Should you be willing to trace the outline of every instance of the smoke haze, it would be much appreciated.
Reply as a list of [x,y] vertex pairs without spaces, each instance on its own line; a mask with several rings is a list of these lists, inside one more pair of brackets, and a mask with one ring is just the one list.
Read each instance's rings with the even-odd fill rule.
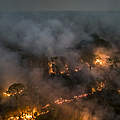
[[[119,73],[120,71],[119,67],[113,69],[106,67],[102,69],[92,66],[91,60],[94,59],[92,57],[97,50],[113,57],[116,55],[119,56],[120,44],[119,37],[120,39],[120,22],[119,24],[120,18],[119,13],[104,13],[100,12],[97,16],[97,13],[77,12],[43,12],[39,13],[25,14],[20,13],[10,14],[1,14],[0,17],[0,86],[2,90],[6,90],[11,84],[16,83],[23,83],[26,87],[27,90],[26,95],[21,97],[18,104],[31,105],[46,104],[60,97],[68,97],[80,94],[86,92],[87,88],[88,87],[97,80],[103,80],[111,82],[118,88],[120,87],[120,77]],[[106,101],[101,106],[99,103],[103,99],[101,95],[98,103],[97,98],[86,100],[81,100],[74,104],[57,107],[56,113],[57,119],[68,120],[79,120],[77,119],[86,120],[120,120],[120,113],[117,114],[111,106],[106,107]],[[80,64],[80,72],[72,74],[69,78],[57,77],[50,77],[45,73],[48,69],[47,63],[50,58],[55,56],[60,57],[64,57],[72,68],[78,64],[79,57],[83,59],[85,63],[89,63],[92,67],[91,69],[85,64]],[[103,40],[102,44],[94,41],[97,39]],[[119,96],[118,99],[114,97],[114,100],[119,101]],[[1,105],[7,101],[2,101]],[[57,114],[61,111],[60,115]],[[42,66],[40,61],[42,61]],[[24,99],[24,101],[21,100]]]

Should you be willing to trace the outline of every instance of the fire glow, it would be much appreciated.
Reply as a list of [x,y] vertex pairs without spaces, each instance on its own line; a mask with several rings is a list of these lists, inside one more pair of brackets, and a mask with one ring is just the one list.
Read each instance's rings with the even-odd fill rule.
[[98,83],[97,81],[97,87],[95,89],[94,86],[91,90],[93,95],[96,91],[100,91],[99,92],[103,90],[105,87],[105,83],[103,82]]
[[[18,114],[12,116],[11,114],[11,117],[8,118],[8,120],[22,120],[20,119],[25,120],[35,120],[38,116],[43,115],[49,113],[49,110],[43,111],[38,111],[36,107],[34,107],[31,111],[30,107],[29,109],[25,109],[25,110],[19,112],[19,116]],[[43,106],[42,110],[44,108]],[[46,109],[46,106],[45,107]],[[47,107],[48,107],[48,106],[47,105]]]
[[[51,104],[47,104],[40,109],[44,109],[44,111],[38,111],[36,107],[32,109],[34,110],[30,111],[29,109],[22,111],[19,112],[19,116],[18,114],[16,115],[12,115],[14,116],[10,115],[12,116],[7,119],[10,120],[20,120],[18,119],[27,120],[34,120],[41,115],[45,115],[45,114],[49,113],[49,112],[48,108],[51,107]],[[53,103],[56,105],[61,105],[66,103],[70,103],[76,100],[78,100],[82,98],[84,98],[88,96],[88,94],[82,94],[78,96],[74,96],[70,99],[66,99],[60,98],[54,101]]]
[[83,95],[74,96],[74,97],[70,99],[66,99],[60,98],[54,101],[54,103],[60,105],[60,104],[69,103],[75,100],[77,100],[81,98],[87,97],[89,95],[87,94],[81,94]]
[[[17,114],[16,116],[12,115],[7,119],[10,120],[20,120],[18,119],[27,120],[34,120],[41,115],[44,115],[49,113],[49,109],[48,109],[49,107],[52,108],[52,104],[56,105],[60,105],[70,103],[76,101],[80,99],[85,98],[92,94],[96,93],[98,91],[100,92],[101,91],[106,87],[105,82],[96,82],[96,87],[92,87],[91,90],[91,92],[82,94],[77,96],[72,96],[74,97],[68,98],[69,99],[63,98],[61,97],[53,101],[49,104],[47,104],[41,108],[39,109],[44,109],[44,111],[38,111],[37,108],[32,108],[34,109],[30,111],[32,112],[26,110],[24,111],[20,111],[19,115]],[[54,75],[58,74],[62,75],[66,74],[64,75],[70,75],[71,73],[70,74],[70,69],[68,64],[64,64],[64,67],[58,71],[57,70],[57,63],[53,60],[48,62],[48,74],[50,75]],[[95,58],[93,62],[96,67],[99,66],[104,67],[109,65],[107,61],[111,57],[107,55],[97,51],[95,54],[96,57]],[[4,96],[9,96],[7,97],[13,96],[17,94],[20,94],[24,91],[20,90],[18,93],[14,93],[14,94],[6,92],[3,93]],[[74,72],[79,72],[81,69],[80,65],[76,66],[73,69]],[[87,63],[87,66],[89,66],[89,63]],[[118,93],[120,93],[120,90],[118,90]]]
[[98,65],[104,67],[109,65],[108,60],[109,58],[110,60],[110,55],[109,57],[108,53],[103,53],[105,52],[101,49],[98,49],[95,53],[95,57],[96,55],[94,62],[95,65]]

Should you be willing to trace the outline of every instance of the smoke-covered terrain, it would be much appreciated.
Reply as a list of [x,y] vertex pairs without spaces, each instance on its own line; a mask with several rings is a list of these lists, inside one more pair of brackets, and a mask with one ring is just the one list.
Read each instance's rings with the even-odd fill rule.
[[[103,12],[42,12],[38,13],[18,13],[0,14],[0,120],[120,120],[120,21],[120,15],[116,12],[111,13]],[[34,115],[26,116],[29,114],[30,110],[36,108]],[[23,114],[27,111],[27,113]]]

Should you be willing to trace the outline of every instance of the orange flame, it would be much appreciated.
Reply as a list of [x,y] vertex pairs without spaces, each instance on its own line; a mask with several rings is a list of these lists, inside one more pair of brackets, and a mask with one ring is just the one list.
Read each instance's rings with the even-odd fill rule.
[[97,49],[95,53],[96,57],[94,63],[96,65],[103,66],[104,67],[109,65],[108,62],[108,60],[110,57],[108,53],[105,53],[105,50],[101,49],[98,49],[98,51]]

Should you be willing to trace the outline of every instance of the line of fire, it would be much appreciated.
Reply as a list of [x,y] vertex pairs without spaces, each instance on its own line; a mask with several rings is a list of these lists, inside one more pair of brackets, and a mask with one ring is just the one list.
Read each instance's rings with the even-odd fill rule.
[[[100,98],[100,104],[103,99],[113,106],[112,101],[104,98],[104,94],[109,97],[110,96],[117,95],[120,99],[120,89],[116,84],[112,83],[112,79],[108,78],[107,74],[111,74],[111,71],[114,70],[118,75],[120,72],[120,54],[117,52],[111,53],[110,49],[108,49],[102,46],[102,48],[99,44],[107,45],[109,44],[104,41],[105,40],[97,40],[99,41],[94,41],[94,44],[98,44],[96,49],[91,53],[90,54],[88,50],[84,50],[80,56],[76,58],[73,58],[76,62],[72,64],[71,61],[64,56],[54,56],[50,57],[46,56],[39,57],[31,54],[30,53],[20,49],[19,49],[18,45],[17,47],[7,44],[3,42],[3,43],[6,47],[12,51],[17,51],[21,56],[21,64],[23,67],[25,62],[26,63],[25,65],[31,69],[35,67],[39,67],[38,68],[42,67],[44,72],[44,77],[47,79],[53,79],[57,78],[66,80],[69,85],[70,89],[74,88],[74,84],[82,84],[82,82],[76,80],[80,77],[82,77],[82,71],[85,67],[92,74],[94,74],[94,72],[101,73],[103,73],[104,71],[108,71],[105,73],[105,79],[98,78],[94,79],[89,84],[84,91],[84,92],[70,96],[64,97],[66,96],[57,97],[45,103],[43,101],[40,103],[36,105],[29,104],[21,105],[20,102],[28,93],[29,89],[30,88],[23,83],[13,83],[6,89],[1,90],[0,96],[0,100],[5,102],[7,104],[14,102],[14,107],[9,106],[9,109],[6,108],[8,107],[2,108],[6,110],[0,114],[2,120],[48,120],[48,118],[51,118],[51,114],[55,112],[57,107],[61,107],[61,106],[69,104],[71,105],[78,102],[82,102],[83,99],[87,101],[99,96]],[[86,49],[84,43],[83,46],[78,46],[76,47],[76,51],[82,51],[82,49]],[[92,119],[82,117],[80,120],[90,120]],[[120,111],[119,107],[116,107],[115,111]],[[64,85],[67,86],[66,82]],[[41,103],[43,102],[44,104]]]

